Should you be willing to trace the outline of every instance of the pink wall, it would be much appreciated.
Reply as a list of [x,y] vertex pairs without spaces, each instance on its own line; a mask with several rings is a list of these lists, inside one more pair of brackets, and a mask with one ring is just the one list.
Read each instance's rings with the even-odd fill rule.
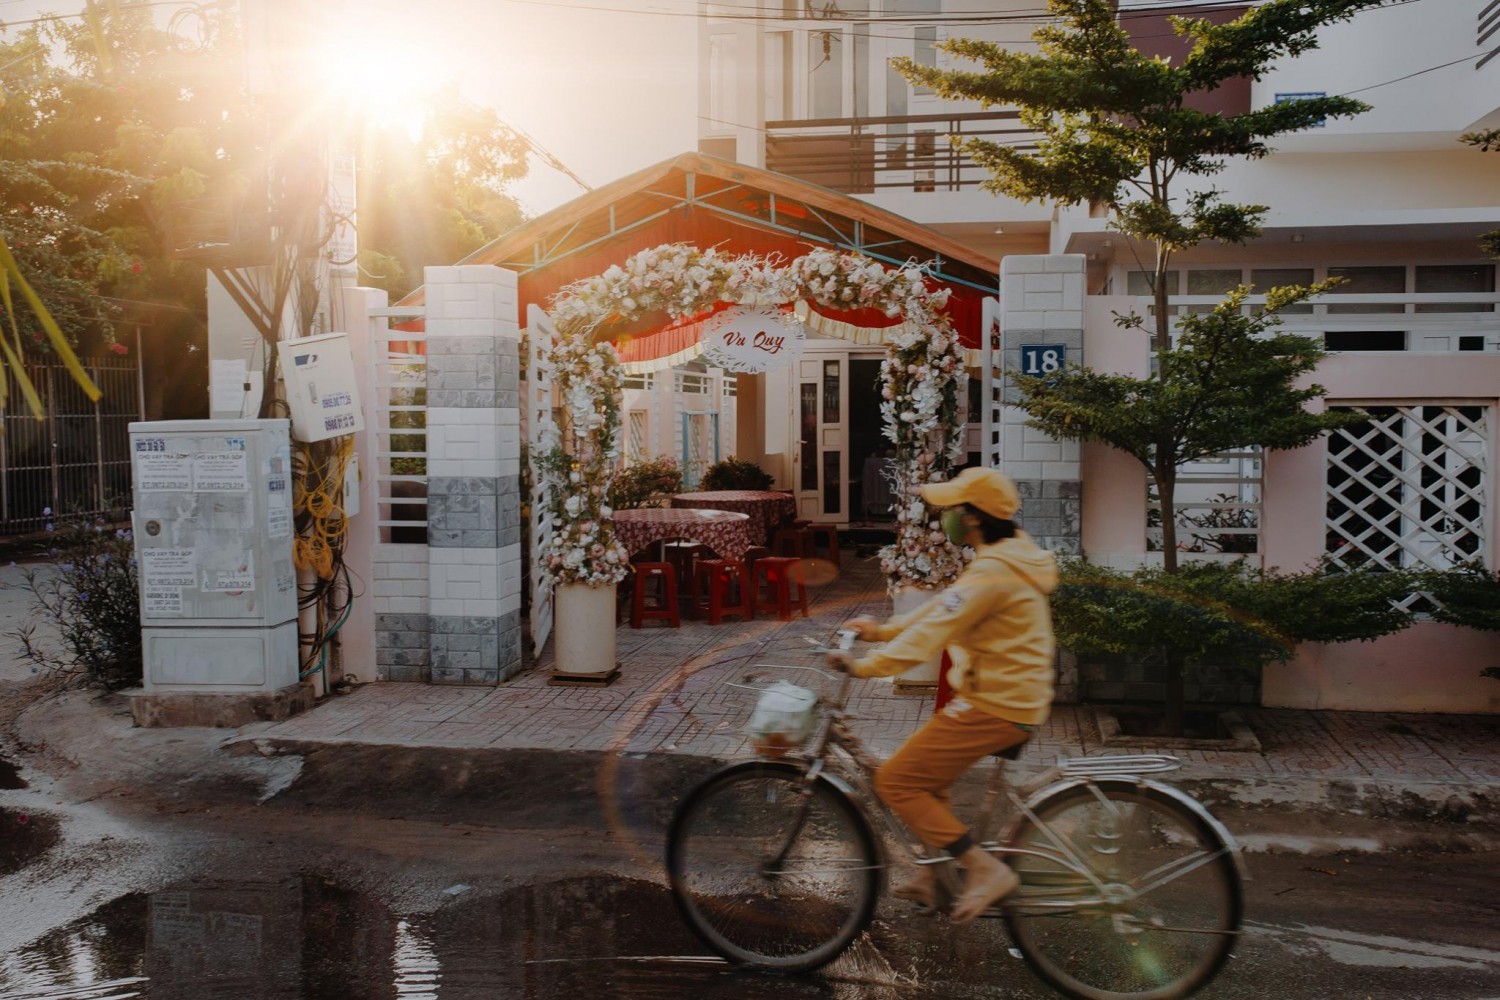
[[[1133,458],[1103,445],[1089,443],[1082,447],[1082,538],[1085,552],[1100,561],[1116,555],[1133,556],[1142,553],[1146,527],[1145,489],[1145,469]],[[1090,296],[1086,298],[1084,362],[1093,369],[1143,377],[1149,370],[1149,335],[1142,331],[1121,329],[1113,323],[1112,312],[1128,312],[1137,304],[1134,298],[1123,296]]]
[[1263,674],[1262,704],[1268,707],[1307,708],[1359,711],[1392,711],[1500,714],[1500,680],[1479,676],[1482,667],[1500,665],[1500,635],[1429,622],[1418,622],[1401,632],[1370,643],[1304,644],[1292,662],[1268,665]]
[[[1266,668],[1262,703],[1275,707],[1386,711],[1500,713],[1500,681],[1479,676],[1481,668],[1500,664],[1500,635],[1420,621],[1401,633],[1374,642],[1303,646],[1294,660]],[[1326,358],[1316,376],[1331,403],[1465,402],[1490,405],[1489,498],[1490,566],[1500,566],[1500,447],[1500,355],[1486,353],[1406,354],[1342,354]],[[1267,454],[1262,513],[1263,565],[1293,572],[1312,566],[1323,552],[1325,444],[1322,440],[1302,449]],[[1132,459],[1104,446],[1086,445],[1083,450],[1083,551],[1097,561],[1119,565],[1145,553],[1145,471]],[[1146,335],[1114,327],[1110,310],[1127,311],[1134,301],[1126,297],[1089,297],[1084,359],[1091,368],[1141,375],[1148,369]]]

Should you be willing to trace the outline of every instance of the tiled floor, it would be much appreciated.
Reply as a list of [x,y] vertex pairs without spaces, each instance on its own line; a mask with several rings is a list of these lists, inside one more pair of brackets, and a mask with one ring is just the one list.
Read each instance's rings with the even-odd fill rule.
[[[716,627],[686,619],[680,629],[654,623],[639,631],[622,624],[616,634],[621,677],[607,688],[549,687],[551,647],[540,662],[497,688],[458,688],[390,683],[368,685],[284,723],[246,728],[244,737],[445,747],[610,750],[736,757],[749,755],[743,729],[756,695],[732,685],[761,665],[812,666],[819,662],[811,641],[826,642],[840,623],[857,614],[885,615],[889,610],[876,560],[844,554],[841,573],[814,591],[809,619],[728,621]],[[1399,783],[1446,782],[1500,784],[1500,717],[1252,709],[1241,711],[1263,744],[1260,753],[1167,749],[1185,761],[1184,776],[1368,778]],[[854,730],[878,756],[890,753],[932,711],[932,697],[897,693],[887,681],[857,680],[848,705],[857,717]],[[1057,757],[1116,752],[1100,745],[1090,708],[1060,705],[1022,757],[1034,765]],[[779,671],[779,675],[806,685],[832,683],[801,671]]]

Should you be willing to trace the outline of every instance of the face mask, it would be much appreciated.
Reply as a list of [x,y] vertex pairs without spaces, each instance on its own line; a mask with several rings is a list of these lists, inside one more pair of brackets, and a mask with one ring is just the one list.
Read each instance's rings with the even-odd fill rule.
[[969,530],[964,521],[964,511],[960,508],[950,508],[942,512],[940,519],[941,525],[948,539],[955,544],[964,544]]

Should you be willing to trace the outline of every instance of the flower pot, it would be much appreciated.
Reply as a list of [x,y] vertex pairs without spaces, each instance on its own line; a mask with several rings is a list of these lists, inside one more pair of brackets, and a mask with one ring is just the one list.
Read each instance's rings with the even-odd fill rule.
[[616,670],[616,584],[592,587],[582,583],[557,585],[555,593],[556,620],[554,673],[604,675]]
[[[940,652],[930,659],[895,677],[894,682],[898,688],[937,689],[942,653]],[[902,586],[897,588],[893,596],[893,609],[896,614],[902,614],[918,607],[935,597],[940,591],[925,590],[913,587]]]

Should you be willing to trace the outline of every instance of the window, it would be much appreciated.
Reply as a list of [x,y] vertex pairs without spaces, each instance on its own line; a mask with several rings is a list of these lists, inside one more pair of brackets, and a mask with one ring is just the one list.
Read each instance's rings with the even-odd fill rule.
[[1476,405],[1365,406],[1368,420],[1332,432],[1327,439],[1325,549],[1332,564],[1341,570],[1416,568],[1443,569],[1475,559],[1487,561],[1490,539],[1487,512],[1490,503],[1486,459],[1489,450],[1488,407]]
[[789,32],[770,32],[765,35],[763,113],[767,121],[787,120],[793,118],[793,60],[792,37]]
[[[1154,276],[1152,272],[1140,271],[1128,271],[1126,294],[1133,296],[1149,296],[1153,294],[1151,283]],[[1169,295],[1179,295],[1179,271],[1169,271],[1166,275],[1166,286]]]
[[[1415,293],[1463,293],[1468,292],[1493,293],[1495,289],[1495,266],[1490,264],[1474,265],[1416,265],[1415,270]],[[1494,303],[1420,303],[1415,306],[1416,313],[1481,312],[1494,312]]]
[[824,423],[839,423],[841,419],[841,392],[840,363],[836,361],[824,361],[823,366],[823,382],[822,391],[823,395],[822,418]]
[[[1313,268],[1268,268],[1266,269],[1251,269],[1250,283],[1257,294],[1263,294],[1275,287],[1311,285],[1315,280]],[[1313,313],[1313,307],[1309,302],[1287,307],[1280,312],[1284,315],[1307,314]]]
[[725,397],[737,397],[737,375],[732,373],[726,373],[722,381],[722,395]]
[[1399,296],[1406,292],[1406,268],[1402,266],[1357,266],[1353,267],[1330,267],[1327,274],[1331,278],[1343,278],[1344,282],[1330,291],[1327,299],[1327,314],[1380,313],[1404,313],[1404,307],[1398,303],[1334,304],[1333,299],[1340,295],[1362,294],[1369,295],[1377,294]]
[[708,375],[689,372],[677,372],[676,377],[676,392],[690,394],[708,394],[710,390],[710,379]]
[[1345,351],[1374,352],[1397,351],[1405,351],[1407,347],[1405,331],[1361,331],[1331,330],[1324,333],[1324,348],[1330,352]]
[[654,389],[655,385],[654,373],[646,373],[644,374],[628,374],[623,377],[622,387],[625,389],[648,390]]
[[843,116],[843,32],[839,30],[818,30],[808,34],[808,59],[809,115],[815,119],[838,118]]
[[[937,64],[937,29],[933,27],[916,27],[913,32],[913,62],[920,66],[936,68]],[[920,95],[929,95],[933,93],[932,89],[924,86],[913,86],[913,93]]]
[[[1187,275],[1187,294],[1196,296],[1211,295],[1221,298],[1239,286],[1242,282],[1240,269],[1216,269],[1212,270],[1188,270]],[[1212,311],[1214,306],[1205,304],[1188,307],[1188,313],[1207,313]]]
[[735,109],[736,66],[734,35],[720,32],[709,35],[708,43],[709,107],[710,128],[716,130],[731,128],[737,119]]

